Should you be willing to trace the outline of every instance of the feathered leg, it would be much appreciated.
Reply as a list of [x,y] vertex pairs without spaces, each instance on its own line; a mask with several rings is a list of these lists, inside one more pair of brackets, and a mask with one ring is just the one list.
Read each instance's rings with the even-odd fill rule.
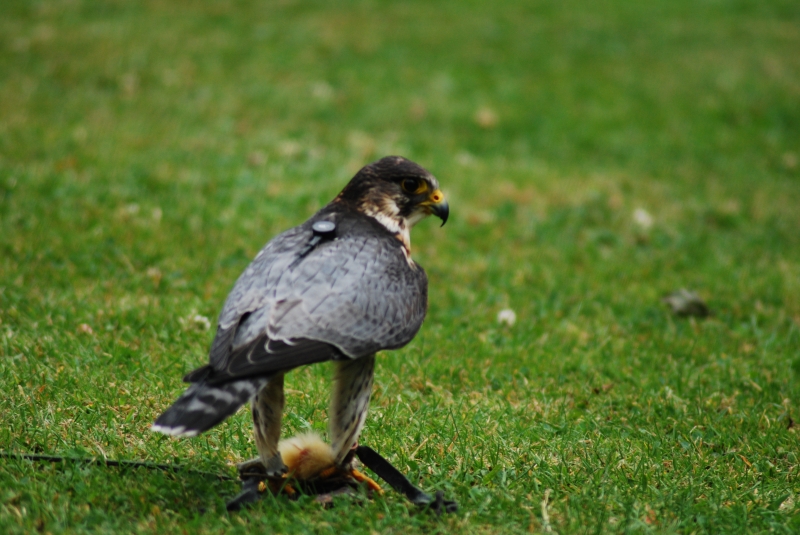
[[265,468],[268,477],[278,477],[287,471],[279,452],[278,447],[281,431],[281,423],[285,400],[284,391],[284,373],[277,373],[271,377],[268,382],[253,399],[251,405],[256,446],[259,453],[259,457],[238,465],[239,472],[246,472],[251,466],[261,464]]
[[329,432],[336,465],[345,468],[342,464],[357,442],[366,418],[372,388],[374,364],[374,354],[356,359],[346,359],[334,362],[336,367],[329,420]]

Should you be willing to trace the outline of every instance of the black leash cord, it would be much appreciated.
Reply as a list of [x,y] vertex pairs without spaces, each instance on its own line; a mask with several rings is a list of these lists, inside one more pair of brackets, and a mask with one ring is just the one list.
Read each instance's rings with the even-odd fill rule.
[[404,495],[412,504],[423,507],[429,507],[437,514],[457,512],[458,508],[456,501],[444,499],[442,491],[436,492],[435,496],[431,496],[415,486],[387,460],[370,447],[363,445],[358,445],[355,450],[355,454],[364,465],[368,467],[391,486],[394,490]]
[[[370,448],[362,445],[356,448],[355,453],[364,465],[371,469],[394,489],[402,494],[414,504],[418,506],[429,507],[438,514],[454,512],[458,509],[456,502],[451,500],[445,500],[441,491],[431,496],[415,486],[389,462],[379,454]],[[79,458],[37,454],[15,453],[0,451],[0,458],[56,463],[70,463],[123,468],[141,468],[176,473],[190,473],[215,478],[221,481],[227,481],[238,479],[230,476],[186,468],[184,465],[152,463],[148,462],[92,458]],[[259,500],[261,496],[258,483],[262,480],[256,477],[243,480],[243,492],[227,504],[229,511],[238,510],[245,504]]]
[[23,454],[0,451],[0,458],[24,460],[28,460],[36,462],[67,463],[95,465],[124,468],[144,468],[150,470],[156,470],[166,472],[181,473],[179,472],[190,473],[212,477],[222,481],[234,480],[238,479],[231,476],[217,474],[188,468],[182,465],[168,464],[161,464],[138,461],[119,460],[92,458],[84,458],[66,457],[36,454]]

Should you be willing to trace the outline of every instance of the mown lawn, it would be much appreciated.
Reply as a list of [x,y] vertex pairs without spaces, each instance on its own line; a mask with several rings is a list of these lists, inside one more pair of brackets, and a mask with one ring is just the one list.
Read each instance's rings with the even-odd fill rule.
[[[426,324],[409,347],[379,356],[372,410],[362,439],[429,490],[442,489],[462,505],[455,516],[420,514],[395,492],[362,504],[344,498],[327,510],[309,500],[268,499],[246,512],[228,515],[223,507],[238,485],[206,475],[0,459],[0,531],[7,533],[153,532],[162,533],[528,533],[790,533],[800,531],[799,447],[800,393],[800,4],[794,0],[513,1],[355,1],[4,0],[0,5],[0,442],[0,450],[16,452],[176,463],[211,473],[233,475],[232,464],[255,454],[247,410],[200,438],[178,441],[149,433],[150,422],[182,391],[181,375],[205,361],[217,314],[235,278],[270,236],[301,222],[332,198],[360,166],[389,153],[416,160],[437,175],[451,203],[451,221],[443,228],[428,220],[413,231],[414,256],[430,276],[430,309]],[[289,375],[285,434],[326,427],[330,369],[318,365]],[[715,312],[709,319],[675,319],[660,298],[681,287],[697,291]],[[498,323],[497,314],[510,307],[517,314],[514,326]]]

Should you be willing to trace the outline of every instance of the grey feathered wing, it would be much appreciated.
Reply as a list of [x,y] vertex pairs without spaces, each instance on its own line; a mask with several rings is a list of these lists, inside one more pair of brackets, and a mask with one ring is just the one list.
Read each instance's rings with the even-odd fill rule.
[[[400,242],[373,218],[357,213],[337,211],[329,206],[305,223],[276,237],[263,249],[240,277],[227,299],[219,319],[218,331],[211,348],[209,364],[187,375],[186,380],[194,383],[155,423],[153,428],[169,434],[193,435],[212,427],[232,414],[264,385],[271,374],[304,365],[333,359],[356,358],[405,345],[414,337],[424,318],[427,306],[427,279],[423,270],[406,259]],[[311,225],[320,218],[336,222],[335,238],[320,241],[311,251],[308,246],[314,236]]]

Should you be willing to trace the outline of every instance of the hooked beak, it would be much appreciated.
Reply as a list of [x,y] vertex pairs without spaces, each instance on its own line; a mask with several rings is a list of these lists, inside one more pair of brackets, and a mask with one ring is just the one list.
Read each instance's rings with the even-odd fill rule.
[[449,215],[449,205],[441,191],[437,189],[430,195],[430,205],[431,213],[442,220],[442,227],[446,223]]

